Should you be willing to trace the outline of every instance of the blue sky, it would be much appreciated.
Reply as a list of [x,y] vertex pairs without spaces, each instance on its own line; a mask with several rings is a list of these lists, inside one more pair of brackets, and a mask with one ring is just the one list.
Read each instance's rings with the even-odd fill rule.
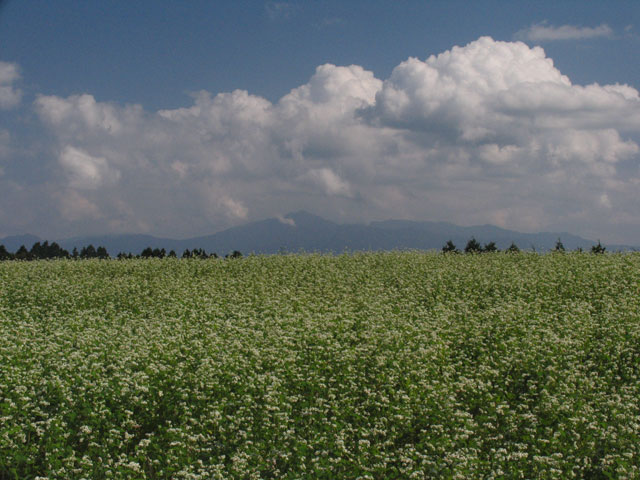
[[410,56],[424,58],[487,35],[497,40],[512,41],[519,30],[544,22],[554,25],[596,26],[606,24],[615,32],[609,37],[580,42],[541,42],[561,71],[577,83],[625,83],[639,85],[640,65],[637,59],[638,38],[624,32],[640,11],[636,1],[625,2],[403,1],[310,1],[306,2],[224,1],[62,1],[6,0],[0,14],[0,42],[3,60],[17,62],[23,70],[26,92],[63,95],[91,92],[97,99],[140,104],[149,109],[174,108],[185,105],[187,92],[205,89],[216,93],[240,88],[275,101],[293,88],[306,82],[317,66],[326,63],[341,65],[358,64],[386,79],[396,65]]
[[635,193],[640,182],[638,144],[640,136],[638,89],[640,85],[638,2],[376,1],[217,1],[64,1],[4,0],[0,10],[0,236],[27,232],[55,238],[92,233],[140,232],[178,237],[210,233],[230,226],[303,208],[337,221],[367,221],[388,218],[447,220],[466,225],[488,223],[525,231],[564,230],[607,241],[640,244],[640,204]]

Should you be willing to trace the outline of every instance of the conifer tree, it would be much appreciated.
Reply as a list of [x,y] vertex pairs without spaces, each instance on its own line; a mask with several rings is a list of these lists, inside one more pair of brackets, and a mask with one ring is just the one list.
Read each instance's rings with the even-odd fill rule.
[[459,253],[459,251],[451,239],[447,241],[447,242],[442,248],[442,252],[445,253]]
[[467,242],[467,243],[464,250],[466,254],[473,253],[480,253],[482,252],[482,248],[479,242],[473,237]]

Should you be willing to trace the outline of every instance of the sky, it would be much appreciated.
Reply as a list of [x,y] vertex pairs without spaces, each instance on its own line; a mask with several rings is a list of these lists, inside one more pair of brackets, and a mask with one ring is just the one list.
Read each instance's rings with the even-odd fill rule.
[[63,0],[0,0],[0,236],[29,233],[50,239],[96,234],[143,233],[176,238],[210,234],[234,226],[303,209],[337,222],[361,223],[387,219],[447,221],[462,225],[491,224],[524,232],[566,231],[606,243],[640,245],[640,61],[640,2],[634,1],[345,1]]

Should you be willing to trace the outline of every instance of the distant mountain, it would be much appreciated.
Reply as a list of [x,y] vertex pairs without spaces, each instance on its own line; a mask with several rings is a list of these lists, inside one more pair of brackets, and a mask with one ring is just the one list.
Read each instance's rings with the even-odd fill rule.
[[[439,249],[451,239],[461,250],[472,236],[482,244],[494,241],[500,250],[506,248],[513,242],[521,249],[543,251],[552,249],[559,237],[568,251],[580,247],[587,250],[597,242],[564,232],[523,233],[490,225],[464,227],[445,222],[424,222],[401,220],[392,220],[373,222],[369,224],[338,224],[304,211],[298,211],[281,218],[272,218],[235,227],[211,235],[179,240],[138,234],[76,237],[56,241],[70,252],[75,246],[79,249],[86,245],[103,246],[114,256],[120,252],[140,253],[146,247],[163,248],[167,251],[174,250],[179,255],[186,249],[203,248],[209,253],[215,252],[222,256],[236,249],[244,253],[269,254],[284,252],[335,252],[370,250],[414,249],[424,250]],[[24,235],[0,239],[9,251],[15,251],[22,243],[28,247],[40,239],[34,236]],[[619,245],[606,245],[609,251],[636,249],[634,247]]]
[[[189,242],[211,251],[223,253],[236,249],[246,253],[250,252],[267,254],[282,252],[314,251],[339,253],[345,251],[406,249],[428,250],[441,248],[448,240],[452,240],[461,250],[473,236],[481,243],[495,242],[499,249],[507,248],[513,242],[522,249],[544,251],[553,249],[559,237],[568,251],[577,248],[589,249],[597,242],[564,232],[523,233],[488,225],[464,227],[445,222],[423,222],[400,220],[379,221],[368,224],[337,224],[303,211],[287,214],[283,219],[270,219],[251,223],[223,231],[213,235],[191,239]],[[629,249],[633,247],[610,245],[608,250]]]
[[0,244],[5,246],[6,249],[10,252],[14,252],[20,248],[23,244],[26,248],[30,249],[33,244],[39,241],[44,241],[37,236],[28,234],[23,235],[19,235],[9,236],[0,239]]

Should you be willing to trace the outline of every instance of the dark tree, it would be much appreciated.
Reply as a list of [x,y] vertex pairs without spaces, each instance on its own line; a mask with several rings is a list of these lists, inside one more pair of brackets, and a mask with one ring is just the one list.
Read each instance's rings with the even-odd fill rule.
[[21,245],[14,255],[15,259],[22,260],[31,260],[31,257],[29,252],[25,246]]
[[598,239],[598,244],[591,247],[591,253],[596,254],[604,254],[606,249],[606,247],[602,246],[599,240]]
[[99,246],[97,249],[96,254],[97,258],[104,259],[109,259],[110,257],[108,253],[108,252],[104,246]]
[[98,255],[97,254],[95,247],[91,244],[90,245],[83,247],[80,252],[80,258],[83,259],[87,259],[94,258]]
[[225,258],[236,259],[240,258],[242,257],[242,253],[240,251],[236,250],[235,250],[230,254],[226,255]]
[[452,241],[453,240],[448,240],[446,244],[442,247],[442,252],[445,253],[459,253],[459,251],[455,245]]
[[69,252],[61,247],[55,242],[50,244],[46,241],[41,244],[37,242],[33,245],[30,253],[32,258],[37,259],[69,258]]
[[61,247],[55,242],[53,242],[50,247],[52,256],[54,258],[69,258],[70,256],[69,252]]
[[162,249],[156,247],[156,248],[153,249],[152,256],[154,258],[159,258],[161,259],[165,257],[166,255],[166,251],[164,248],[160,248]]
[[553,250],[553,251],[558,252],[565,252],[565,248],[560,238],[558,238],[558,239]]
[[207,259],[208,257],[207,253],[206,253],[205,249],[204,249],[197,248],[192,250],[191,255],[192,258],[196,258]]
[[48,247],[48,242],[45,241],[45,244],[43,245],[39,242],[34,243],[31,248],[30,252],[30,257],[34,259],[45,258],[44,254],[44,250]]
[[9,260],[13,259],[13,255],[9,252],[7,251],[5,246],[0,244],[0,261],[3,260]]
[[185,249],[182,255],[182,258],[191,258],[191,253],[189,249]]
[[176,253],[173,249],[168,253],[168,257],[172,258],[176,258],[177,257]]
[[483,252],[488,253],[493,253],[498,252],[497,246],[496,246],[495,242],[492,241],[486,244],[485,244],[482,250]]
[[519,253],[520,251],[520,250],[517,245],[513,242],[512,242],[510,246],[504,251],[507,253]]
[[482,252],[482,248],[479,242],[473,237],[467,242],[467,243],[464,250],[466,254],[473,253],[480,253]]
[[143,249],[140,255],[143,258],[150,258],[154,256],[153,253],[153,249],[150,247],[145,247],[147,248]]
[[79,253],[77,247],[74,247],[72,251],[71,257],[74,259],[78,259],[79,257]]

